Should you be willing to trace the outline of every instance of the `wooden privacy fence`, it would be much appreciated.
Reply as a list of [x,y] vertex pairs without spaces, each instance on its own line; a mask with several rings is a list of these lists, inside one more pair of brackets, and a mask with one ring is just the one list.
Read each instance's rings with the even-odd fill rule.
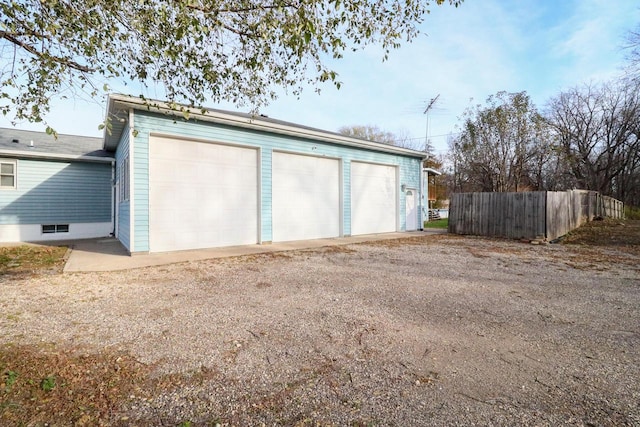
[[624,214],[623,203],[610,197],[600,195],[598,192],[582,190],[571,190],[560,192],[551,192],[539,191],[535,192],[487,193],[456,193],[451,197],[449,212],[449,233],[503,237],[517,239],[522,238],[533,239],[542,237],[551,240],[563,235],[596,217],[622,218]]

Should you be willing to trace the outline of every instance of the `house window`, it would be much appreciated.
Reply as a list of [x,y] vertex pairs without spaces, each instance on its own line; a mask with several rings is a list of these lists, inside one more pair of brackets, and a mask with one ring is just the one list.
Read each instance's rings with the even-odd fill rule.
[[129,200],[129,158],[128,156],[122,159],[119,175],[119,187],[120,201],[125,201]]
[[69,231],[69,224],[43,224],[42,227],[42,234],[61,233],[68,233]]
[[0,159],[0,189],[16,189],[16,160],[6,160]]

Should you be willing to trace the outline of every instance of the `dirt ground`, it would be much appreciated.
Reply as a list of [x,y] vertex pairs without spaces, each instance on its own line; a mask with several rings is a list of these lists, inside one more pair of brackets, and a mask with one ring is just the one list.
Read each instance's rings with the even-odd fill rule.
[[[0,425],[234,425],[411,426],[430,425],[547,425],[640,426],[640,254],[634,242],[595,245],[574,235],[571,244],[534,245],[510,241],[443,235],[314,250],[196,262],[124,272],[84,274],[48,273],[0,277],[0,367],[5,377],[0,386]],[[640,223],[605,224],[612,229],[602,235],[629,235]]]

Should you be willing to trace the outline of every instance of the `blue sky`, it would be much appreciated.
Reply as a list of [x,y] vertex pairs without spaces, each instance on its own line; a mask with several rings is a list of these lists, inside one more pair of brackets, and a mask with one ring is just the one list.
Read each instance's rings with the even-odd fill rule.
[[[543,107],[546,101],[561,90],[584,83],[607,80],[619,74],[624,63],[624,35],[640,23],[640,5],[637,0],[466,0],[458,9],[448,6],[433,7],[422,28],[424,35],[392,52],[388,61],[382,62],[382,50],[375,46],[353,53],[347,53],[343,59],[331,63],[343,84],[339,91],[329,84],[323,85],[319,94],[311,87],[306,88],[299,99],[282,91],[281,97],[260,111],[271,117],[332,131],[347,125],[375,125],[385,130],[413,137],[417,147],[424,143],[427,119],[423,112],[427,102],[439,94],[439,99],[429,117],[429,135],[438,153],[446,151],[446,135],[456,131],[457,119],[469,105],[484,102],[486,97],[499,91],[527,91],[537,106]],[[103,102],[71,99],[65,101],[55,100],[47,121],[59,132],[100,137],[103,133],[96,128],[105,115]],[[19,123],[18,128],[42,130],[38,125]],[[11,126],[9,119],[1,118],[0,127]],[[233,109],[231,105],[213,105],[209,107]]]

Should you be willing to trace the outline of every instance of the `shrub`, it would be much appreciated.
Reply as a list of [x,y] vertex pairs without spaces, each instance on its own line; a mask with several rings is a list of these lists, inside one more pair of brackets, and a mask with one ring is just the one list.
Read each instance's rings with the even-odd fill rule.
[[630,206],[625,206],[625,215],[626,219],[635,220],[640,220],[640,207]]

